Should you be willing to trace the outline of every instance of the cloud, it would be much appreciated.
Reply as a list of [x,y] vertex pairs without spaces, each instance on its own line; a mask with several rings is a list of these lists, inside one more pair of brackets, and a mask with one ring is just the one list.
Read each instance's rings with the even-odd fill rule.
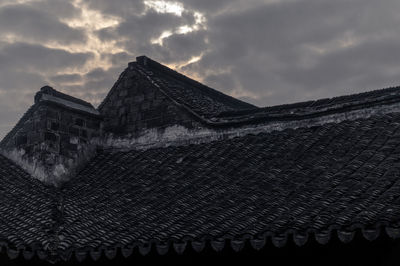
[[199,55],[207,49],[206,38],[206,31],[194,31],[189,33],[183,34],[175,34],[168,37],[163,40],[163,45],[154,45],[146,48],[146,53],[150,54],[157,60],[161,61],[165,63],[172,63],[183,62],[187,61],[193,57]]
[[[127,67],[127,63],[119,66],[108,68],[109,69],[97,68],[93,69],[88,72],[81,75],[80,74],[58,75],[56,79],[52,79],[52,83],[53,87],[68,94],[78,97],[90,102],[95,106],[99,104],[104,98],[113,85],[116,81],[121,72]],[[72,79],[75,79],[75,75],[79,82],[71,82]]]
[[[7,37],[5,36],[10,35],[14,38],[21,39],[42,43],[51,41],[63,44],[82,43],[86,42],[86,35],[82,29],[71,28],[59,20],[59,14],[68,14],[66,16],[73,16],[71,9],[65,8],[66,13],[62,12],[61,6],[57,6],[53,3],[50,7],[53,9],[41,9],[37,6],[35,7],[28,5],[7,5],[0,8],[0,36]],[[56,11],[58,10],[58,13],[52,13],[51,10]],[[38,4],[43,5],[40,1]]]
[[13,44],[7,44],[0,49],[0,69],[24,70],[33,72],[44,71],[52,72],[58,70],[70,67],[78,67],[84,65],[93,55],[90,53],[73,53],[60,49],[53,49],[38,45],[23,43],[15,43]]
[[[246,98],[259,105],[270,105],[333,96],[389,86],[398,82],[399,68],[395,66],[397,58],[396,51],[400,38],[398,25],[399,19],[395,12],[400,6],[399,1],[388,1],[383,5],[375,1],[346,0],[330,1],[303,0],[280,2],[262,5],[250,6],[242,10],[232,7],[223,7],[216,17],[209,16],[207,26],[207,50],[201,60],[190,66],[190,70],[202,75],[205,82],[228,93]],[[371,81],[372,76],[376,82]]]
[[[400,84],[399,48],[400,44],[400,15],[400,0],[377,1],[373,0],[217,0],[178,0],[174,1],[138,0],[87,0],[83,1],[53,0],[37,0],[18,5],[9,3],[0,7],[0,67],[0,98],[23,96],[18,108],[6,102],[0,102],[0,111],[8,108],[18,113],[30,103],[34,91],[49,81],[55,88],[98,104],[130,61],[134,61],[136,56],[144,54],[160,62],[180,67],[177,69],[198,78],[208,85],[229,94],[262,106],[279,104],[346,94]],[[0,125],[9,124],[13,117],[8,110],[0,118]]]
[[[123,48],[125,53],[132,55],[140,55],[145,54],[152,57],[169,62],[187,60],[194,56],[192,52],[200,53],[199,49],[204,50],[205,36],[204,32],[198,21],[198,15],[195,10],[185,9],[176,3],[169,5],[165,4],[164,8],[157,8],[156,1],[147,1],[150,2],[141,9],[135,9],[128,15],[122,10],[119,12],[113,8],[111,13],[119,17],[120,23],[114,26],[101,29],[96,32],[97,36],[103,41],[115,41],[118,47]],[[99,6],[104,10],[109,10],[105,4]],[[178,6],[180,10],[175,10]],[[127,4],[123,1],[123,5]],[[181,49],[183,45],[185,49]]]
[[12,44],[4,43],[0,43],[0,125],[2,126],[0,130],[0,135],[4,135],[6,131],[10,130],[13,126],[32,103],[34,94],[41,87],[49,83],[47,80],[62,82],[62,79],[71,79],[73,75],[54,75],[56,72],[71,68],[82,66],[93,56],[89,53],[73,53],[60,49],[53,49],[38,45],[23,43],[16,43]]
[[60,19],[67,19],[79,17],[82,13],[80,9],[74,6],[73,3],[65,0],[38,0],[40,1],[29,2],[28,1],[27,6],[31,8],[36,10],[40,10]]
[[82,77],[80,74],[76,73],[72,74],[63,74],[55,75],[50,77],[50,80],[55,83],[64,84],[77,83],[82,81]]
[[111,15],[119,17],[128,17],[140,14],[145,10],[145,6],[142,0],[115,0],[111,1],[107,0],[85,0],[85,4],[91,9],[97,10],[105,14]]
[[113,53],[103,54],[102,56],[103,60],[105,60],[109,61],[112,65],[117,67],[127,65],[128,62],[131,62],[136,60],[134,55],[131,54],[126,52],[121,52],[117,53]]

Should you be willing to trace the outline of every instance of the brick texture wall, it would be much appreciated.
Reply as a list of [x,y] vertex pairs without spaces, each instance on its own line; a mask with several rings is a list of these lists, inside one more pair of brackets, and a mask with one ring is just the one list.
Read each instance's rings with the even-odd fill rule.
[[91,116],[69,110],[50,103],[43,103],[34,110],[15,133],[14,137],[9,138],[8,142],[4,144],[7,147],[23,148],[28,153],[43,150],[45,145],[47,150],[72,158],[76,157],[79,145],[86,144],[91,138],[100,136],[101,124],[101,120],[99,117]]
[[7,152],[18,152],[19,156],[18,160],[31,166],[32,169],[39,169],[40,173],[30,173],[41,179],[48,179],[49,183],[59,183],[60,180],[66,179],[76,171],[80,164],[90,159],[90,153],[95,152],[95,146],[89,140],[101,136],[102,128],[102,116],[86,113],[79,110],[73,110],[59,104],[47,101],[41,101],[32,106],[16,126],[4,140],[1,144],[2,150]]
[[200,126],[192,117],[182,110],[169,99],[157,88],[140,74],[136,68],[135,70],[135,65],[131,63],[129,67],[121,76],[102,105],[98,109],[104,117],[104,131],[120,135],[130,134],[133,135],[138,135],[147,129],[163,129],[169,126],[176,125],[180,125],[189,128]]

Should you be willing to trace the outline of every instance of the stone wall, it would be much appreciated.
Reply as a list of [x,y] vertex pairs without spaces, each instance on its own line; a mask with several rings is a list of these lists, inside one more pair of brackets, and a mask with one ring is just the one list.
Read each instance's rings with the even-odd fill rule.
[[130,63],[129,67],[123,73],[103,103],[99,108],[100,113],[104,116],[104,130],[115,135],[129,135],[138,136],[145,131],[149,129],[163,129],[175,125],[179,125],[188,128],[193,128],[200,125],[186,112],[182,110],[141,74],[136,67],[136,63]]
[[1,144],[2,152],[12,154],[13,157],[19,157],[13,159],[23,164],[22,166],[34,176],[49,183],[58,184],[63,181],[68,179],[79,168],[80,164],[89,160],[94,153],[96,148],[92,140],[101,136],[102,128],[102,120],[101,116],[83,112],[80,110],[75,110],[50,101],[39,101],[32,106],[8,136],[4,140]]

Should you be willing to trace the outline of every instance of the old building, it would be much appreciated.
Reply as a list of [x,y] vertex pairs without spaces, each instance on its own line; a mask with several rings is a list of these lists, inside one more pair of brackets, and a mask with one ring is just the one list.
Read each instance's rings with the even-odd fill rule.
[[243,261],[278,254],[299,259],[302,254],[324,254],[340,265],[344,265],[337,254],[354,256],[349,260],[376,264],[393,262],[395,253],[400,248],[400,88],[391,88],[347,96],[263,108],[259,108],[219,92],[174,71],[142,55],[130,63],[97,109],[88,103],[45,86],[36,94],[34,103],[0,144],[0,245],[4,261],[44,260],[48,262],[104,262],[105,258],[119,261],[143,261],[143,254],[156,261],[163,255],[172,260],[190,262],[190,258],[206,263],[218,261],[216,253]]

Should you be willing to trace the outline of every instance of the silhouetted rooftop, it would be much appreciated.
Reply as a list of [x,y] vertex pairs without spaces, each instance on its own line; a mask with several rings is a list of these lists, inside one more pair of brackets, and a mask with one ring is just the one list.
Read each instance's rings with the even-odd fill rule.
[[[200,252],[208,242],[218,252],[228,243],[235,251],[240,251],[246,242],[259,251],[267,242],[281,248],[292,241],[300,247],[312,239],[321,244],[327,244],[335,233],[343,243],[351,242],[356,231],[361,231],[365,238],[372,241],[384,233],[393,238],[400,238],[400,101],[400,87],[359,94],[281,106],[258,108],[220,93],[177,73],[146,57],[139,57],[136,63],[129,64],[141,73],[176,104],[185,106],[182,112],[191,112],[208,127],[191,131],[192,136],[163,141],[155,139],[155,146],[138,145],[108,146],[99,141],[96,154],[73,179],[58,188],[46,185],[33,178],[12,161],[0,155],[0,247],[5,249],[11,258],[22,255],[26,258],[36,255],[49,261],[69,260],[73,254],[80,261],[89,256],[96,260],[103,256],[114,258],[118,252],[129,257],[136,248],[142,254],[147,254],[153,246],[160,255],[173,249],[180,254],[189,245]],[[58,93],[61,98],[90,107],[86,104]]]

